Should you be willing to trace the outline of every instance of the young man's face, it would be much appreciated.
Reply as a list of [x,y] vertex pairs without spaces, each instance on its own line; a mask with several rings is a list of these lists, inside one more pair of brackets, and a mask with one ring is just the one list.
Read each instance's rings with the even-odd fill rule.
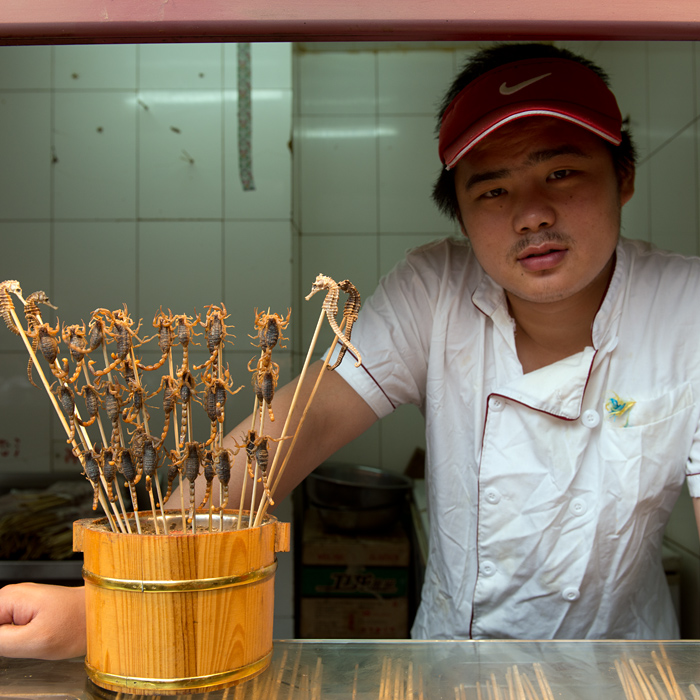
[[584,291],[597,281],[611,260],[619,235],[621,207],[633,194],[633,176],[618,184],[610,153],[601,139],[583,128],[556,118],[532,117],[517,120],[491,134],[459,161],[455,169],[455,184],[463,230],[471,242],[475,255],[487,273],[511,295],[528,302],[548,303],[568,298]]

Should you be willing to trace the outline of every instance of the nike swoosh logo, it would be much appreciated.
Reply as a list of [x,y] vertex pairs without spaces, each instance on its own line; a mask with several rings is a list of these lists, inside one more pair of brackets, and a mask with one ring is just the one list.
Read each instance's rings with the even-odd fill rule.
[[552,72],[550,72],[524,81],[509,87],[505,82],[502,83],[499,89],[500,94],[507,96],[515,93],[546,77],[550,76]]

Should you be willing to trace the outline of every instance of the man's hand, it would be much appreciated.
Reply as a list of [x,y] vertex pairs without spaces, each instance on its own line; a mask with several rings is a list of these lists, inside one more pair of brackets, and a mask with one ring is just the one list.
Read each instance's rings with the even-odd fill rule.
[[69,587],[28,583],[8,585],[0,589],[0,656],[19,658],[33,658],[50,660],[70,658],[86,654],[86,632],[84,587]]

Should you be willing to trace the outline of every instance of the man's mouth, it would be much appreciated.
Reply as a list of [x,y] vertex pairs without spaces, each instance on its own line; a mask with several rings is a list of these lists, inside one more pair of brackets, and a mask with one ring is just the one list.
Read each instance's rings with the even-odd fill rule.
[[534,272],[551,269],[559,265],[564,259],[567,253],[567,249],[560,245],[544,244],[539,246],[530,246],[516,256],[518,261],[526,270]]

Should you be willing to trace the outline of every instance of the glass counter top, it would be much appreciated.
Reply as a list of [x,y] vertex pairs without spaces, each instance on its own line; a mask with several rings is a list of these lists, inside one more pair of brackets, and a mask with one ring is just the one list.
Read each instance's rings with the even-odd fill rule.
[[82,659],[55,662],[0,658],[0,698],[4,700],[123,700],[129,697],[173,697],[215,700],[589,700],[700,700],[700,641],[639,642],[635,641],[398,641],[294,640],[275,641],[271,665],[260,676],[230,688],[207,693],[172,696],[134,696],[102,690],[88,681]]

